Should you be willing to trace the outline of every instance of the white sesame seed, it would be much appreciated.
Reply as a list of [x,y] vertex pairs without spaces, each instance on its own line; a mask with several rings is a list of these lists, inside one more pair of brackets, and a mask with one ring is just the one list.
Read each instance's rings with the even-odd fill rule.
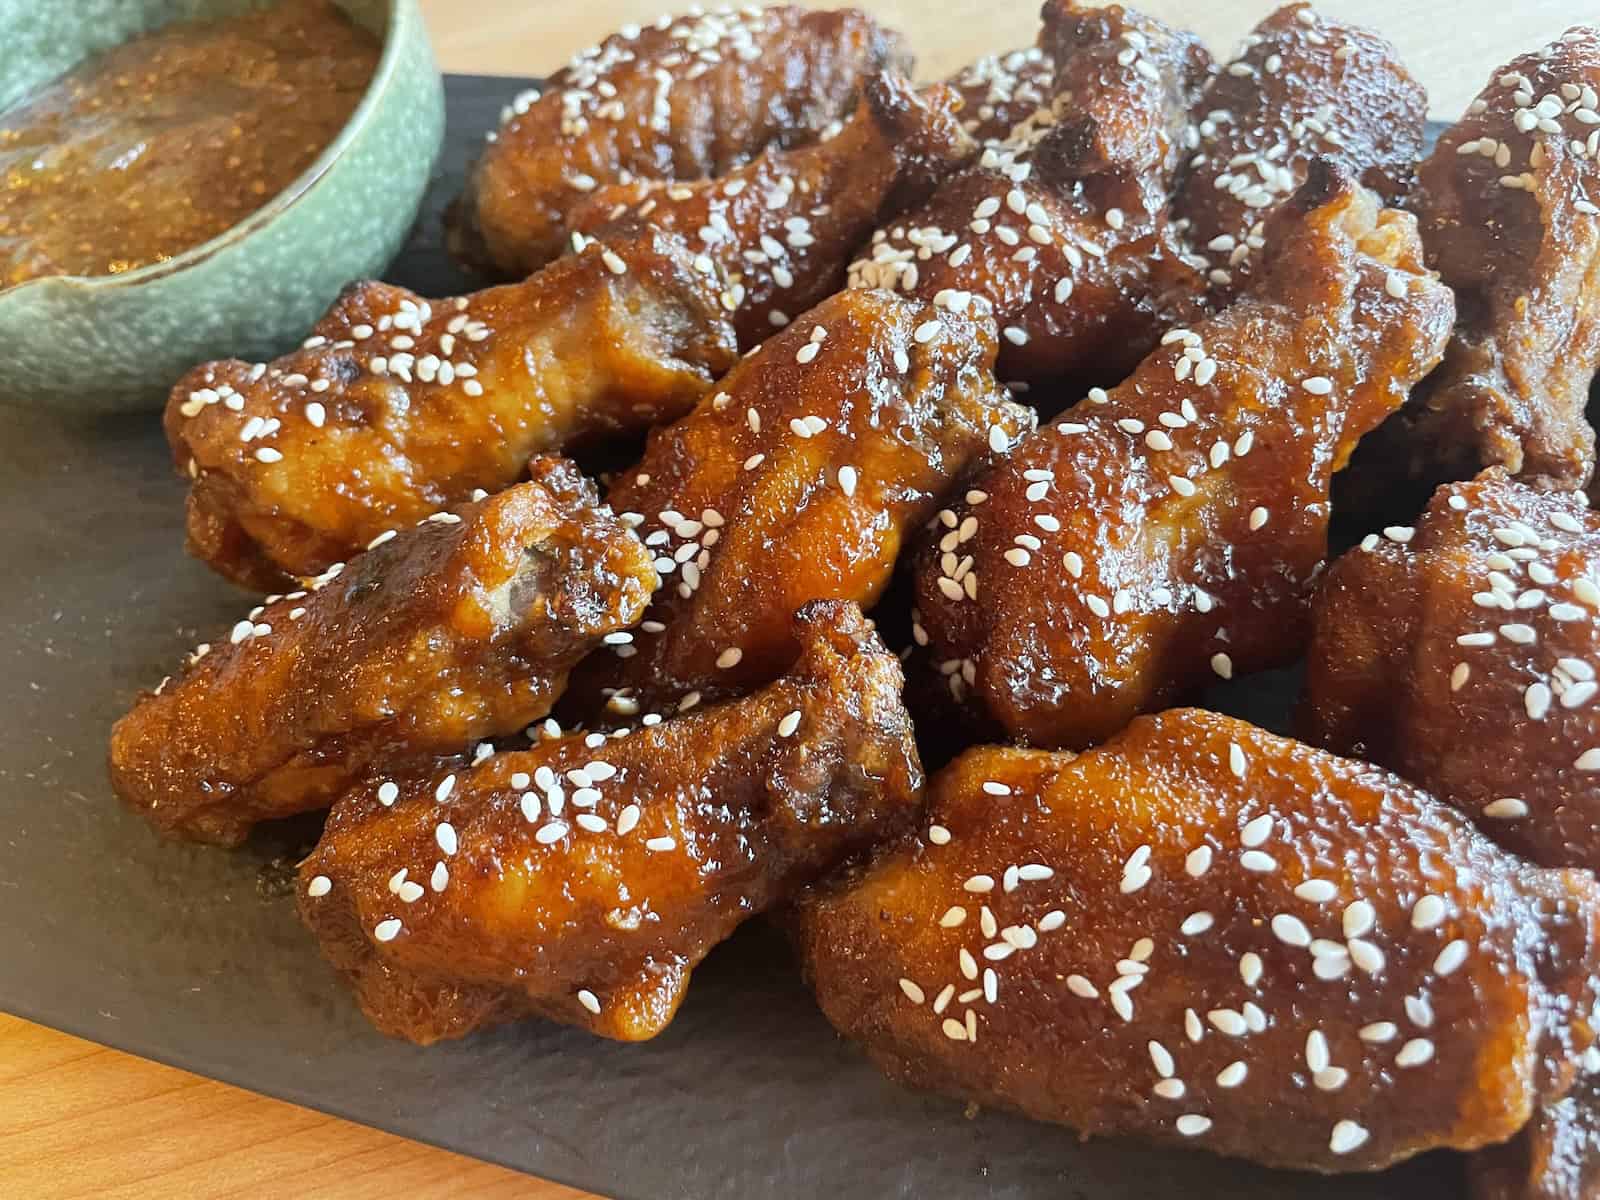
[[1227,653],[1219,652],[1212,656],[1210,664],[1215,674],[1225,680],[1232,678],[1233,668],[1231,657]]
[[1395,1056],[1395,1064],[1403,1069],[1425,1064],[1434,1057],[1435,1047],[1431,1040],[1424,1038],[1415,1038],[1406,1042]]
[[1240,864],[1247,870],[1259,873],[1266,873],[1274,871],[1277,865],[1275,860],[1271,856],[1256,850],[1248,850],[1240,855]]
[[451,824],[447,822],[441,822],[435,829],[435,839],[440,849],[447,855],[453,855],[458,850],[458,838],[456,832]]
[[1235,1010],[1227,1009],[1213,1009],[1206,1014],[1206,1018],[1215,1029],[1229,1036],[1239,1037],[1244,1036],[1248,1028],[1242,1015]]
[[1381,1044],[1392,1040],[1398,1033],[1398,1028],[1394,1023],[1386,1021],[1380,1021],[1363,1026],[1359,1031],[1358,1035],[1362,1041],[1372,1044]]
[[1404,1005],[1408,1019],[1414,1024],[1422,1028],[1432,1027],[1433,1019],[1433,1012],[1429,1002],[1420,996],[1406,996]]
[[716,657],[715,664],[718,669],[726,670],[737,666],[742,659],[743,653],[742,649],[738,647],[730,647],[725,649]]
[[1528,805],[1522,800],[1518,798],[1500,798],[1486,804],[1481,811],[1484,816],[1493,819],[1519,819],[1527,816],[1529,811]]
[[963,889],[968,892],[980,894],[992,892],[995,885],[994,879],[988,875],[980,874],[969,877],[963,884]]
[[1366,1129],[1352,1120],[1344,1119],[1335,1124],[1330,1136],[1329,1148],[1333,1153],[1341,1155],[1353,1152],[1358,1149],[1368,1141],[1370,1135]]
[[1411,926],[1414,930],[1421,931],[1431,930],[1443,922],[1447,915],[1447,908],[1443,898],[1435,894],[1428,894],[1421,897],[1413,907],[1410,920]]
[[1272,830],[1273,820],[1270,814],[1262,814],[1248,822],[1242,829],[1240,835],[1241,843],[1250,849],[1262,845],[1270,835]]
[[1441,976],[1449,976],[1464,963],[1469,953],[1468,943],[1462,939],[1456,939],[1445,946],[1436,957],[1433,966],[1435,973]]
[[1309,902],[1322,903],[1334,900],[1337,895],[1337,887],[1330,881],[1315,878],[1307,880],[1296,886],[1294,893],[1296,897]]
[[935,845],[947,845],[951,839],[950,831],[942,825],[935,824],[928,827],[928,841]]
[[1202,845],[1189,852],[1185,861],[1185,871],[1189,876],[1197,878],[1205,874],[1212,862],[1213,852],[1209,846]]
[[1253,508],[1249,516],[1248,525],[1251,531],[1259,530],[1266,524],[1269,518],[1268,509],[1258,506]]
[[1527,716],[1533,720],[1542,720],[1548,712],[1551,703],[1552,695],[1550,688],[1542,682],[1534,682],[1524,691],[1524,705]]
[[568,828],[565,823],[558,821],[551,821],[540,827],[535,834],[535,840],[541,844],[547,845],[552,844],[567,834]]
[[332,881],[328,876],[320,874],[312,878],[306,889],[306,894],[313,898],[325,896],[331,891]]
[[1214,916],[1208,911],[1196,911],[1188,916],[1181,924],[1180,931],[1187,936],[1196,936],[1205,932],[1212,928],[1214,924]]
[[454,790],[456,779],[455,774],[450,774],[440,781],[435,790],[435,800],[441,803],[445,802]]
[[1301,382],[1301,387],[1309,394],[1323,396],[1330,394],[1333,389],[1332,381],[1326,377],[1320,376],[1305,377]]
[[1231,1089],[1240,1085],[1245,1079],[1248,1073],[1248,1066],[1243,1061],[1235,1061],[1222,1069],[1216,1076],[1216,1082],[1219,1087]]
[[1179,1133],[1185,1136],[1198,1136],[1207,1132],[1212,1126],[1211,1119],[1199,1114],[1185,1114],[1177,1119],[1175,1124]]
[[399,794],[399,787],[393,781],[385,781],[378,787],[377,796],[380,803],[385,807],[392,806]]
[[1242,982],[1249,987],[1255,987],[1259,981],[1264,971],[1264,965],[1261,957],[1253,952],[1247,952],[1240,958],[1239,971]]
[[1275,936],[1286,944],[1301,948],[1309,946],[1311,939],[1310,933],[1303,921],[1293,915],[1280,913],[1271,918],[1271,928]]
[[377,923],[373,931],[373,937],[379,942],[386,943],[393,940],[400,932],[402,928],[402,922],[394,917]]
[[1326,1069],[1330,1064],[1330,1053],[1325,1035],[1319,1030],[1314,1029],[1307,1036],[1304,1049],[1305,1060],[1309,1069],[1314,1073]]

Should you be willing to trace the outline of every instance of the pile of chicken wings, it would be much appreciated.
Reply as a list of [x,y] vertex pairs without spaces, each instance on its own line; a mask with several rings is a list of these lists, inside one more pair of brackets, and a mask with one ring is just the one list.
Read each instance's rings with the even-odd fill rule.
[[[137,702],[111,735],[114,786],[164,834],[234,846],[260,821],[327,809],[324,833],[299,870],[300,915],[379,1029],[423,1043],[530,1016],[641,1041],[670,1023],[699,961],[744,920],[771,911],[829,1020],[893,1077],[1093,1134],[1133,1135],[1316,1172],[1374,1170],[1436,1147],[1466,1151],[1479,1197],[1594,1197],[1600,1166],[1600,519],[1589,508],[1595,437],[1584,413],[1600,354],[1600,28],[1579,27],[1498,67],[1465,115],[1424,155],[1425,92],[1382,38],[1294,2],[1265,18],[1231,61],[1136,10],[1046,0],[1036,45],[980,59],[948,82],[915,86],[902,39],[863,13],[785,7],[701,13],[623,29],[508,105],[448,218],[452,249],[496,285],[444,300],[377,283],[352,284],[297,350],[269,363],[209,362],[176,384],[165,417],[177,469],[189,479],[188,548],[229,579],[268,595]],[[1212,684],[1305,660],[1295,740],[1195,706]]]

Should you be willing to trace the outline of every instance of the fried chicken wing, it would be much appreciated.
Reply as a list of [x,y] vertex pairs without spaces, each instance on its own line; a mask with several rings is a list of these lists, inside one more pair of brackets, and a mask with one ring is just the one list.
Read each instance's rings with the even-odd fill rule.
[[1600,962],[1600,888],[1588,872],[1534,869],[1490,843],[1448,808],[1395,777],[1210,712],[1177,710],[1137,720],[1110,743],[1081,755],[985,746],[965,753],[931,782],[927,826],[802,906],[796,933],[804,968],[827,1018],[893,1077],[1099,1135],[1130,1134],[1279,1166],[1333,1172],[1377,1169],[1433,1147],[1475,1148],[1510,1137],[1541,1101],[1565,1090],[1591,1038],[1594,974]]
[[1316,13],[1308,3],[1284,5],[1254,28],[1238,57],[1222,69],[1192,109],[1199,136],[1198,152],[1189,160],[1174,206],[1194,253],[1205,262],[1214,304],[1224,305],[1242,292],[1254,274],[1268,216],[1303,184],[1313,159],[1327,159],[1343,167],[1391,204],[1409,191],[1415,162],[1421,155],[1427,95],[1402,64],[1392,44],[1365,29]]
[[808,600],[830,598],[872,606],[889,581],[903,537],[931,517],[944,496],[991,454],[1003,453],[1034,423],[1031,411],[1008,401],[991,374],[996,341],[991,323],[876,291],[852,291],[828,298],[745,360],[688,418],[653,432],[642,461],[614,484],[608,499],[651,548],[664,581],[631,644],[591,657],[572,680],[573,710],[591,716],[609,702],[613,712],[656,708],[696,691],[707,698],[746,691],[777,676],[796,655],[789,616]]
[[1392,485],[1396,473],[1424,487],[1472,475],[1480,466],[1500,465],[1529,481],[1558,488],[1580,488],[1591,478],[1595,435],[1583,415],[1600,357],[1600,29],[1578,26],[1549,46],[1514,59],[1501,69],[1420,167],[1418,209],[1430,263],[1457,293],[1461,320],[1442,366],[1375,441],[1372,486]]
[[597,436],[636,433],[683,414],[735,357],[733,330],[717,304],[717,284],[696,269],[682,240],[658,230],[620,232],[520,283],[434,303],[386,283],[361,283],[348,289],[300,349],[268,365],[226,360],[197,367],[175,386],[166,411],[166,426],[178,469],[193,480],[188,506],[188,549],[235,582],[265,591],[286,589],[292,576],[310,576],[359,551],[373,537],[484,490],[494,492],[520,479],[531,456]]
[[1495,468],[1468,482],[1441,487],[1415,529],[1391,526],[1383,537],[1374,534],[1332,566],[1316,597],[1301,724],[1309,741],[1386,766],[1462,809],[1502,844],[1546,866],[1600,867],[1600,690],[1600,521],[1578,496],[1534,491]]
[[1124,374],[1155,342],[1160,330],[1193,314],[1202,281],[1184,262],[1167,220],[1167,191],[1179,149],[1172,140],[1209,69],[1210,58],[1194,37],[1119,6],[1086,9],[1058,0],[1045,6],[1042,44],[1054,49],[1056,99],[1025,122],[1005,143],[986,149],[978,165],[951,178],[925,203],[881,229],[849,273],[852,288],[889,288],[960,311],[970,307],[993,315],[1003,331],[999,370],[1004,378],[1035,382],[1086,372],[1109,381]]
[[301,867],[301,913],[335,967],[351,981],[365,1014],[384,1032],[424,1043],[464,1034],[488,1024],[535,1015],[629,1042],[651,1038],[669,1024],[702,957],[741,924],[844,858],[917,819],[922,781],[909,719],[900,701],[901,669],[853,605],[824,602],[806,606],[795,623],[802,654],[789,673],[756,694],[590,744],[597,735],[568,735],[526,751],[499,754],[469,770],[410,779],[386,794],[386,783],[368,782],[336,806],[319,846]]
[[733,315],[742,348],[751,347],[844,285],[847,264],[879,220],[925,198],[935,185],[976,153],[976,144],[962,129],[956,114],[956,95],[946,88],[919,95],[901,75],[881,74],[868,80],[855,114],[836,137],[792,150],[772,146],[749,164],[713,181],[683,182],[644,181],[602,189],[571,212],[570,227],[585,234],[603,233],[617,219],[638,218],[682,235],[701,259],[720,268],[726,284],[720,300]]
[[1270,229],[1270,263],[1250,295],[1195,328],[1173,330],[1128,380],[1109,394],[1098,390],[1021,444],[1004,463],[975,482],[976,494],[946,510],[916,555],[917,639],[965,727],[1055,748],[1089,745],[1209,680],[1287,663],[1299,654],[1307,631],[1309,592],[1326,554],[1329,482],[1360,438],[1400,405],[1412,384],[1439,361],[1453,316],[1450,293],[1425,271],[1412,217],[1386,208],[1334,168],[1321,166]]
[[236,845],[257,821],[325,807],[365,771],[411,758],[462,751],[473,739],[516,731],[550,710],[571,667],[604,637],[636,623],[658,581],[648,553],[624,525],[597,504],[594,488],[569,462],[544,458],[533,463],[532,480],[480,502],[441,512],[382,541],[346,566],[338,563],[303,589],[268,599],[225,637],[199,647],[181,676],[144,695],[112,731],[111,778],[118,793],[165,834]]
[[899,37],[858,10],[815,11],[793,5],[668,17],[647,28],[628,27],[581,53],[548,80],[542,95],[527,93],[507,110],[446,219],[451,249],[461,260],[511,278],[536,270],[566,249],[570,214],[596,187],[642,179],[687,181],[719,177],[744,165],[770,145],[791,146],[822,136],[849,114],[865,76],[889,66],[909,70],[910,60],[899,51]]
[[1002,142],[1018,124],[1049,104],[1054,92],[1055,61],[1044,49],[1034,46],[999,54],[986,55],[976,60],[947,81],[961,96],[961,118],[964,129],[983,146]]

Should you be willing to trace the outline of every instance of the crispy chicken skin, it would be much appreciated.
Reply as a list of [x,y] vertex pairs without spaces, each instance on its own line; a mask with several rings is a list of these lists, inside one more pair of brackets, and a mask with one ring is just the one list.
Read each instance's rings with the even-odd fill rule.
[[829,1020],[892,1077],[1070,1126],[1087,1135],[1131,1134],[1280,1166],[1331,1172],[1377,1169],[1433,1147],[1475,1148],[1510,1137],[1541,1101],[1565,1090],[1591,1038],[1592,974],[1600,963],[1600,889],[1589,872],[1533,869],[1497,847],[1447,807],[1389,774],[1197,709],[1140,718],[1110,742],[1083,755],[988,746],[968,751],[931,781],[927,826],[801,906],[796,935],[804,969]]
[[546,458],[533,463],[532,480],[485,500],[432,516],[282,598],[271,598],[225,635],[196,651],[181,676],[144,695],[111,732],[110,773],[117,792],[164,833],[228,845],[239,843],[255,822],[326,807],[362,773],[421,755],[461,752],[472,739],[514,732],[550,711],[573,664],[607,635],[636,623],[657,581],[648,553],[629,530],[597,503],[593,487],[569,462]]
[[1472,475],[1480,466],[1499,465],[1535,484],[1559,488],[1580,488],[1591,478],[1595,435],[1583,416],[1591,381],[1600,362],[1600,137],[1595,122],[1600,110],[1600,30],[1578,27],[1539,51],[1520,56],[1496,72],[1460,122],[1447,131],[1420,168],[1418,210],[1430,262],[1457,293],[1461,320],[1442,366],[1376,440],[1373,485],[1391,484],[1395,473],[1424,486]]
[[1329,482],[1360,438],[1400,405],[1410,387],[1439,361],[1454,311],[1449,292],[1424,270],[1413,218],[1390,209],[1335,169],[1322,164],[1269,228],[1269,264],[1250,294],[1193,329],[1174,329],[1126,382],[1108,394],[1098,390],[1021,444],[1003,464],[973,484],[979,496],[951,506],[919,547],[914,565],[923,675],[937,670],[940,703],[954,705],[964,727],[1044,746],[1081,748],[1114,733],[1138,712],[1155,709],[1209,681],[1289,662],[1304,646],[1311,588],[1326,554]]
[[506,112],[447,217],[450,246],[458,258],[504,277],[521,277],[565,251],[571,213],[595,187],[639,179],[688,181],[722,176],[744,165],[770,145],[794,145],[816,138],[850,113],[864,77],[891,65],[909,70],[909,60],[899,52],[899,37],[858,10],[812,11],[792,5],[735,12],[729,9],[665,19],[647,28],[629,27],[579,54],[548,80],[542,96],[522,100]]
[[534,1014],[624,1041],[648,1040],[669,1025],[700,959],[739,925],[848,856],[916,821],[923,784],[909,718],[900,701],[901,669],[853,604],[819,601],[795,619],[800,658],[786,675],[752,696],[616,736],[597,749],[576,733],[526,751],[498,754],[472,769],[408,778],[389,808],[372,780],[339,802],[315,851],[300,868],[301,913],[335,967],[352,982],[364,1012],[385,1033],[425,1043]]
[[652,434],[642,461],[613,485],[609,501],[655,554],[663,582],[631,644],[592,656],[574,676],[570,710],[592,717],[608,704],[613,712],[653,709],[696,691],[707,698],[741,692],[775,678],[795,657],[790,615],[809,599],[843,599],[870,607],[887,586],[905,534],[927,521],[953,487],[1033,427],[1033,412],[1007,400],[992,376],[995,341],[992,323],[880,292],[851,291],[831,297],[764,344],[686,418]]
[[1468,482],[1441,487],[1416,526],[1372,536],[1333,565],[1317,592],[1300,727],[1309,741],[1384,765],[1460,808],[1501,843],[1543,865],[1600,868],[1600,703],[1596,703],[1596,665],[1600,663],[1600,521],[1577,495],[1537,492],[1495,468]]
[[683,414],[735,357],[733,330],[717,304],[717,284],[696,269],[682,240],[657,230],[621,231],[523,282],[433,303],[399,287],[369,282],[349,287],[301,348],[267,365],[228,360],[196,367],[172,391],[165,422],[178,470],[193,479],[188,505],[188,549],[233,581],[262,591],[287,590],[291,576],[310,576],[355,553],[382,532],[521,478],[531,456],[592,437],[634,433]]
[[1044,49],[1034,46],[978,58],[947,81],[960,95],[962,128],[984,146],[1003,141],[1015,126],[1050,102],[1054,89],[1055,62]]
[[571,227],[587,235],[602,233],[616,220],[637,218],[680,234],[701,259],[719,267],[726,284],[720,300],[733,313],[741,347],[749,348],[845,284],[846,265],[879,220],[926,198],[938,182],[976,154],[976,143],[960,128],[953,91],[940,87],[919,95],[901,75],[881,74],[868,80],[854,115],[837,136],[792,150],[772,146],[747,165],[717,179],[691,183],[644,181],[602,189],[571,213]]
[[1365,29],[1316,13],[1308,3],[1282,6],[1254,28],[1240,54],[1217,74],[1191,113],[1199,138],[1174,203],[1193,252],[1205,263],[1214,304],[1224,305],[1243,291],[1255,273],[1266,219],[1302,185],[1314,158],[1336,162],[1391,204],[1406,195],[1421,151],[1426,112],[1426,93],[1401,63],[1392,44]]
[[1139,361],[1165,328],[1191,316],[1203,282],[1184,262],[1167,218],[1167,194],[1179,149],[1171,140],[1209,71],[1210,58],[1194,37],[1119,6],[1086,9],[1058,1],[1045,6],[1041,43],[1054,49],[1056,99],[1017,129],[1005,143],[985,149],[979,164],[953,177],[924,204],[879,229],[849,273],[852,288],[886,287],[963,312],[968,306],[993,315],[1003,332],[999,370],[1004,379],[1037,382],[1080,373],[1113,382]]

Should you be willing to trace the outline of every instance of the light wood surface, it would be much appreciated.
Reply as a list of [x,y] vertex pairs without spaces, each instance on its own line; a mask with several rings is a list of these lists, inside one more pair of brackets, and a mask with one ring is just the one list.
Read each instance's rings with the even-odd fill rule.
[[[315,1196],[346,1200],[397,1196],[537,1200],[581,1200],[575,1192],[115,1052],[0,1014],[0,1194],[39,1200],[74,1198]],[[1457,115],[1498,62],[1592,15],[1580,0],[1329,0],[1322,11],[1377,27],[1399,46],[1409,65],[1429,90],[1435,116]],[[663,0],[421,0],[446,71],[509,74],[544,73],[623,23],[654,19]],[[908,34],[924,78],[944,76],[978,54],[1028,43],[1034,34],[1037,6],[1032,0],[855,0]],[[1224,54],[1272,6],[1267,0],[1141,0],[1137,7],[1197,30]]]

